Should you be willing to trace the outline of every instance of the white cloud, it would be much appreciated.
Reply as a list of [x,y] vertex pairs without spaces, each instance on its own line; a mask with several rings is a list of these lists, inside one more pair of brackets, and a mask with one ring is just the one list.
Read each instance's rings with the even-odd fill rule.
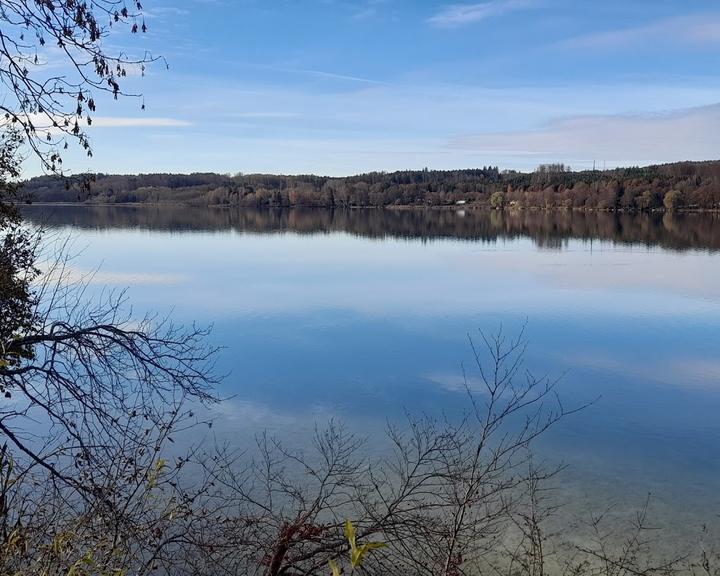
[[462,26],[481,21],[487,18],[501,15],[508,12],[529,8],[532,4],[531,0],[491,0],[493,1],[471,4],[458,4],[446,6],[439,12],[427,20],[431,25],[442,28],[453,28]]
[[[185,127],[193,124],[189,121],[171,118],[155,117],[121,117],[91,116],[92,124],[88,125],[86,117],[81,117],[69,116],[70,128],[76,119],[81,129],[94,128],[115,128],[138,127]],[[26,120],[30,122],[39,130],[46,130],[52,133],[56,133],[60,130],[53,127],[53,120],[60,126],[64,124],[66,118],[45,114],[25,114]],[[6,125],[0,122],[0,126]]]
[[702,15],[683,16],[655,21],[645,25],[579,36],[562,42],[560,46],[573,47],[580,47],[600,49],[612,49],[638,45],[655,46],[654,42],[660,42],[664,45],[680,44],[691,45],[720,44],[720,14],[700,14]]
[[92,126],[102,128],[148,127],[183,127],[190,126],[191,122],[183,120],[171,118],[153,117],[110,117],[96,116],[92,118]]
[[[589,149],[592,131],[581,149],[563,145],[572,155],[558,155],[557,135],[547,157],[542,157],[542,132],[571,131],[571,121],[594,119],[594,124],[615,126],[622,121],[663,118],[648,114],[702,107],[720,101],[720,82],[716,79],[689,79],[682,82],[616,82],[605,84],[553,85],[482,88],[459,85],[441,85],[414,80],[383,84],[350,84],[337,91],[334,86],[277,86],[231,80],[208,84],[193,77],[185,77],[164,87],[153,99],[163,104],[160,116],[184,119],[194,124],[187,128],[93,129],[94,159],[90,162],[71,149],[64,161],[76,171],[84,169],[107,172],[180,171],[323,173],[341,176],[365,171],[431,167],[451,169],[490,164],[519,169],[533,169],[540,162],[561,160],[575,167],[592,166],[593,159],[639,164],[637,157],[619,158],[627,143],[610,141],[607,146],[614,154]],[[708,146],[693,133],[681,132],[666,140],[647,144],[661,148],[673,146],[680,158],[717,156],[718,147]],[[477,136],[490,139],[512,153],[492,154],[493,147],[485,142],[465,140]],[[524,148],[523,135],[529,134],[529,154],[519,154]],[[142,115],[130,109],[112,114],[133,117]],[[186,155],[187,139],[192,141],[193,155]],[[645,154],[651,164],[660,154]],[[710,130],[711,126],[700,126],[700,135]],[[164,138],[162,146],[150,138]]]
[[472,150],[490,155],[517,156],[532,156],[561,159],[565,161],[579,160],[584,161],[596,159],[618,164],[668,162],[682,160],[707,160],[716,158],[720,145],[720,104],[663,114],[645,115],[605,115],[578,117],[555,121],[538,130],[490,133],[457,137],[448,142],[451,148],[459,150]]

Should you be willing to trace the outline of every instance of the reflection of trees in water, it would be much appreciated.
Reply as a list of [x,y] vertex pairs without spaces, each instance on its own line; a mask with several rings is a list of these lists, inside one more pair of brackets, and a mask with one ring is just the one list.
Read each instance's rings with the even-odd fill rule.
[[720,250],[720,215],[711,213],[651,214],[558,211],[412,210],[359,209],[355,210],[295,209],[225,209],[174,207],[133,207],[91,206],[31,207],[23,209],[29,220],[51,227],[69,226],[82,229],[132,228],[167,231],[215,231],[234,230],[239,232],[260,233],[292,232],[300,234],[317,234],[341,232],[367,238],[400,238],[428,240],[446,238],[456,238],[490,243],[529,237],[541,248],[562,250],[569,240],[600,240],[626,244],[638,244],[679,250],[694,249]]

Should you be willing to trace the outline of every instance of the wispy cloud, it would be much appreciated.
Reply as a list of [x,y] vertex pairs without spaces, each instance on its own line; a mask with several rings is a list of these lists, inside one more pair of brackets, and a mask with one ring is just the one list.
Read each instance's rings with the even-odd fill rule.
[[[509,168],[530,169],[545,161],[565,161],[574,167],[591,166],[593,159],[611,164],[653,163],[660,160],[709,159],[720,151],[720,114],[699,107],[720,101],[720,82],[624,83],[502,88],[493,89],[419,83],[353,86],[337,91],[333,83],[307,87],[305,82],[267,86],[223,79],[212,85],[186,77],[154,96],[163,105],[162,116],[190,121],[196,128],[93,129],[94,156],[92,170],[110,172],[128,169],[118,159],[133,158],[133,171],[184,171],[322,173],[341,176],[365,171],[431,167],[451,169],[492,163]],[[188,157],[184,137],[192,129],[193,154]],[[152,146],[150,153],[137,154],[138,146]],[[647,114],[669,110],[680,112],[658,116]],[[162,147],[148,138],[164,138]]]
[[676,17],[659,20],[640,26],[625,28],[580,36],[561,42],[561,46],[606,49],[624,48],[642,45],[655,46],[654,41],[661,41],[663,45],[674,44],[697,45],[720,44],[720,14],[715,13]]
[[362,5],[357,8],[352,17],[356,20],[361,20],[370,18],[377,16],[382,6],[388,4],[390,0],[366,0]]
[[251,70],[257,70],[283,74],[284,75],[313,77],[344,82],[379,85],[387,84],[386,82],[365,77],[342,73],[339,73],[296,66],[292,63],[267,64],[250,62],[239,62],[236,60],[215,60],[215,62],[224,64],[237,66]]
[[454,28],[472,24],[491,17],[501,15],[509,12],[530,8],[533,4],[532,0],[493,0],[488,2],[469,4],[459,4],[449,5],[445,7],[439,12],[428,19],[427,22],[435,27],[444,28]]
[[300,114],[296,112],[268,111],[249,111],[247,112],[238,112],[231,115],[235,118],[242,119],[280,119],[295,118],[300,116]]
[[[90,125],[84,116],[72,116],[68,118],[71,127],[75,120],[83,129],[104,128],[135,128],[139,127],[170,128],[186,127],[193,124],[189,121],[172,118],[154,117],[122,117],[92,116]],[[60,127],[65,121],[65,117],[34,113],[25,115],[25,119],[29,122],[38,130],[52,134],[60,134]],[[0,127],[7,125],[6,121],[0,121]]]
[[152,117],[110,117],[98,116],[92,118],[92,127],[103,128],[147,127],[183,127],[190,126],[191,122],[184,120],[172,118]]
[[[369,84],[378,84],[376,85],[384,84],[384,82],[367,78],[350,75],[315,70],[295,69],[282,69],[282,71],[319,77],[338,80]],[[279,67],[277,70],[281,70]]]
[[715,158],[720,147],[720,104],[711,106],[682,110],[664,114],[587,116],[563,119],[548,124],[545,128],[536,130],[473,135],[451,139],[449,146],[454,149],[471,150],[481,153],[504,156],[550,158],[586,161],[596,159],[621,164],[667,162],[681,160],[706,160]]
[[149,10],[145,9],[142,13],[144,17],[149,18],[158,18],[166,16],[190,16],[190,11],[186,9],[172,6],[157,6]]

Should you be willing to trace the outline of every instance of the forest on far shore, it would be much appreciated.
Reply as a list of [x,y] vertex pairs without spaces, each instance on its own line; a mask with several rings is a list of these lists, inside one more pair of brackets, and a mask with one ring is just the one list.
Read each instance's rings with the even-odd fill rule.
[[53,203],[126,204],[131,203],[258,207],[331,207],[448,206],[463,204],[496,208],[512,207],[519,208],[644,211],[661,210],[720,210],[720,161],[703,162],[682,162],[660,165],[603,170],[573,171],[561,164],[541,165],[534,172],[526,173],[489,167],[447,171],[429,170],[376,172],[349,177],[326,177],[310,175],[283,175],[249,174],[225,175],[210,173],[118,175],[101,174],[66,177],[44,176],[33,178],[24,183],[25,196],[29,202]]

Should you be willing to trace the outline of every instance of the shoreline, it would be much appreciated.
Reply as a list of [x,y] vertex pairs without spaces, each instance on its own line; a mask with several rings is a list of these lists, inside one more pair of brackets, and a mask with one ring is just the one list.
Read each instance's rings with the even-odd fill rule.
[[521,207],[517,206],[499,209],[477,204],[427,206],[423,205],[349,206],[326,206],[304,205],[280,206],[254,206],[198,204],[182,202],[159,202],[97,203],[73,202],[30,202],[16,204],[19,208],[36,206],[41,207],[73,207],[92,208],[96,207],[131,208],[162,208],[162,207],[222,210],[237,209],[265,210],[263,209],[282,210],[302,209],[307,210],[338,210],[342,211],[363,210],[416,211],[452,211],[521,212],[527,211],[534,212],[574,213],[637,214],[664,214],[668,213],[685,214],[720,214],[720,208],[679,208],[673,211],[662,208],[658,208],[650,210],[640,210],[585,208],[551,207],[547,208],[533,207]]

